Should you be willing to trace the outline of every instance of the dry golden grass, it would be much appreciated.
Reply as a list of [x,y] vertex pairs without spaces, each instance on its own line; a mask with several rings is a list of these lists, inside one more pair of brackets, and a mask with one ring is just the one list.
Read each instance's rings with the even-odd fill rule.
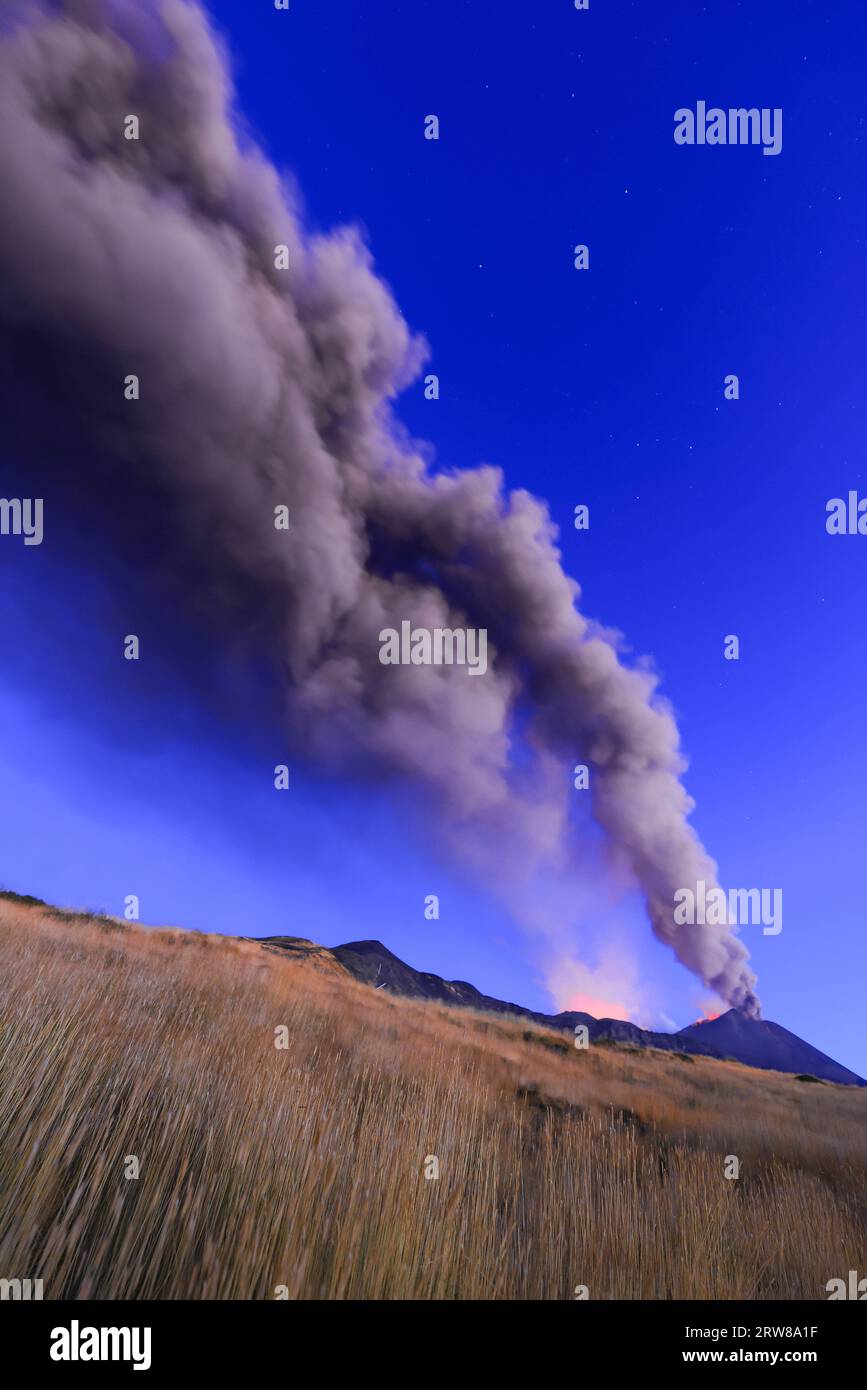
[[[719,1063],[602,1047],[577,1052],[569,1038],[524,1023],[387,997],[318,962],[293,961],[238,940],[61,918],[43,910],[0,902],[0,1278],[43,1278],[46,1298],[272,1298],[282,1284],[291,1298],[564,1299],[586,1284],[592,1298],[826,1298],[826,1280],[867,1266],[864,1127],[867,1093]],[[723,1178],[726,1153],[742,1160],[739,1182]],[[138,1180],[123,1176],[128,1154],[141,1161]],[[289,1050],[275,1049],[275,1028],[288,1026]],[[428,1154],[439,1160],[439,1180],[423,1177]]]

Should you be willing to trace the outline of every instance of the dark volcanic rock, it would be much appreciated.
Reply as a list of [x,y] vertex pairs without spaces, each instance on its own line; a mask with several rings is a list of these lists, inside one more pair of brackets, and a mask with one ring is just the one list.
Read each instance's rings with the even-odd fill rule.
[[383,988],[399,995],[532,1020],[540,1025],[573,1033],[577,1024],[586,1024],[592,1042],[608,1041],[723,1060],[732,1059],[753,1067],[795,1074],[808,1074],[827,1081],[852,1085],[867,1085],[864,1080],[779,1025],[765,1020],[751,1020],[736,1010],[671,1034],[644,1030],[631,1023],[613,1019],[596,1019],[582,1011],[548,1015],[484,995],[468,982],[445,980],[434,973],[418,971],[399,959],[380,942],[375,940],[353,942],[327,950],[301,938],[259,938],[261,945],[294,954],[320,950],[334,958],[353,977],[376,988]]
[[717,1052],[700,1038],[686,1043],[680,1035],[650,1032],[628,1022],[612,1019],[596,1019],[587,1013],[571,1011],[549,1015],[484,995],[471,984],[461,981],[447,981],[433,973],[417,971],[399,959],[378,940],[353,942],[332,949],[332,954],[356,978],[377,988],[385,987],[397,994],[529,1019],[541,1025],[573,1032],[577,1024],[587,1025],[591,1040],[608,1039],[661,1050],[691,1052],[700,1055],[718,1056]]
[[809,1074],[823,1080],[850,1085],[865,1085],[863,1079],[778,1024],[763,1019],[753,1020],[733,1009],[715,1019],[691,1025],[675,1036],[684,1039],[699,1040],[712,1046],[719,1055],[733,1057],[749,1066],[799,1074]]

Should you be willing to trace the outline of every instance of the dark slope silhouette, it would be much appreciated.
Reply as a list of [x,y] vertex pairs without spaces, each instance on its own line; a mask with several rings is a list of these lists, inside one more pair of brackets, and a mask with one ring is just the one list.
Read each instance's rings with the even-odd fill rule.
[[351,942],[327,950],[297,937],[257,938],[269,948],[298,954],[321,953],[332,956],[355,978],[376,988],[383,988],[400,995],[484,1011],[524,1017],[545,1026],[571,1031],[579,1024],[586,1024],[592,1042],[608,1040],[687,1054],[737,1061],[758,1068],[809,1076],[823,1081],[851,1085],[867,1085],[861,1077],[833,1060],[776,1023],[747,1017],[733,1008],[714,1020],[694,1024],[674,1033],[653,1032],[621,1020],[597,1019],[586,1013],[569,1011],[551,1016],[484,995],[467,981],[447,981],[434,973],[414,970],[377,940]]
[[835,1082],[863,1085],[867,1082],[779,1024],[763,1019],[749,1019],[733,1008],[715,1019],[691,1025],[676,1035],[682,1039],[695,1038],[712,1047],[722,1056],[730,1056],[752,1067],[804,1074]]

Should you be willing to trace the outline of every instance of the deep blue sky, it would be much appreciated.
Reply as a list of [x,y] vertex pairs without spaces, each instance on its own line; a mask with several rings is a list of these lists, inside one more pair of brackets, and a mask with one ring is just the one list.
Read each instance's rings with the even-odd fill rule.
[[[443,397],[426,403],[419,383],[399,402],[399,414],[445,466],[501,465],[509,481],[547,498],[588,614],[623,631],[635,653],[651,654],[680,719],[698,828],[728,885],[783,887],[784,929],[775,939],[745,928],[767,1015],[867,1075],[863,1027],[864,932],[865,646],[867,537],[828,537],[824,503],[854,487],[866,493],[865,310],[867,199],[864,75],[867,8],[854,0],[631,4],[594,0],[585,14],[566,0],[377,0],[293,0],[290,11],[234,0],[211,5],[232,49],[243,111],[274,161],[297,176],[314,227],[357,221],[412,328],[427,336]],[[460,880],[411,829],[402,807],[356,788],[298,783],[289,804],[270,787],[268,750],[240,747],[165,667],[156,701],[129,706],[99,624],[100,584],[44,548],[25,571],[7,548],[0,559],[27,593],[3,585],[0,609],[13,657],[0,681],[3,881],[18,891],[119,912],[126,892],[141,894],[144,920],[243,933],[292,932],[331,942],[376,935],[412,963],[537,1007],[549,1007],[533,946],[481,891]],[[783,107],[783,149],[676,147],[672,113],[702,98],[711,105]],[[617,934],[655,1017],[690,1022],[705,992],[651,937],[635,904],[626,907]],[[421,899],[437,891],[444,901],[441,921],[425,922]],[[591,505],[590,532],[571,529],[575,503]],[[591,271],[573,270],[574,243],[590,245]],[[103,709],[88,718],[88,683],[99,677]],[[740,635],[741,661],[722,660],[725,634]],[[738,372],[742,399],[723,400],[723,377]],[[439,143],[421,138],[427,113],[441,119]]]

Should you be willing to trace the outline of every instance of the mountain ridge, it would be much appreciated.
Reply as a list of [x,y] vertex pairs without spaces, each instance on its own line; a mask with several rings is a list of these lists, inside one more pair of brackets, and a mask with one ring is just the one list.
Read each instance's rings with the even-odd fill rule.
[[867,1081],[782,1026],[765,1019],[753,1020],[733,1009],[711,1020],[703,1020],[671,1033],[643,1029],[628,1021],[596,1017],[578,1010],[549,1015],[484,994],[467,981],[449,981],[431,972],[419,971],[403,961],[378,940],[360,940],[328,948],[299,937],[250,938],[268,949],[304,956],[323,953],[335,959],[354,978],[375,988],[385,988],[403,997],[425,999],[464,1008],[523,1017],[541,1025],[572,1033],[578,1024],[586,1025],[591,1042],[626,1042],[639,1047],[735,1061],[764,1070],[773,1070],[835,1084],[867,1086]]

